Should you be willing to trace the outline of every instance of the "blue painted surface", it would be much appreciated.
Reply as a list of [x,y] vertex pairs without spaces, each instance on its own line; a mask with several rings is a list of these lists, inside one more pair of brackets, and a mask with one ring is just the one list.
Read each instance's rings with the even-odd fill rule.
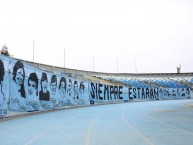
[[18,118],[11,120],[0,122],[0,144],[3,145],[51,145],[55,144],[60,145],[129,145],[127,144],[146,145],[150,144],[159,145],[180,145],[184,144],[188,145],[192,145],[193,141],[193,109],[184,105],[191,102],[193,104],[193,100],[168,100],[166,101],[134,102],[128,103],[105,105],[72,109],[58,111]]
[[0,55],[0,79],[0,118],[1,116],[5,117],[10,116],[10,110],[13,111],[24,112],[28,112],[50,110],[81,105],[86,105],[104,103],[125,101],[134,100],[165,100],[188,99],[192,98],[192,86],[189,82],[191,77],[185,79],[181,76],[171,78],[162,76],[163,77],[155,79],[153,75],[149,78],[142,78],[110,76],[95,76],[101,79],[105,79],[112,82],[103,84],[99,81],[87,80],[70,76],[61,72],[55,72],[46,70],[31,66],[20,60]]

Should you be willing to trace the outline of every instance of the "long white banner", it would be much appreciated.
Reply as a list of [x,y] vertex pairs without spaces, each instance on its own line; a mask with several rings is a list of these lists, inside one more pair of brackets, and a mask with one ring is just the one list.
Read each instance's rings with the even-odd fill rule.
[[104,84],[97,82],[90,82],[70,77],[60,72],[52,72],[38,68],[30,66],[19,60],[4,56],[0,55],[0,114],[6,114],[8,107],[12,110],[23,111],[32,111],[53,109],[60,108],[67,106],[82,105],[89,105],[90,103],[99,102],[99,103],[117,101],[127,101],[133,99],[149,99],[153,100],[174,99],[184,99],[191,98],[190,92],[190,88],[157,88],[153,87],[145,88],[139,88],[133,87],[129,88],[125,86],[117,85]]

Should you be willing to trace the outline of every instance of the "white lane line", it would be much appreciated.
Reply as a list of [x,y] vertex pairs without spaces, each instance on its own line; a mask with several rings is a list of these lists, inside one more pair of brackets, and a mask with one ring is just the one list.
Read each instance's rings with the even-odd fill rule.
[[164,125],[177,130],[189,135],[193,136],[193,133],[187,131],[176,127],[172,125],[161,120],[155,118],[155,117],[148,115],[141,110],[141,114],[142,113],[147,117],[152,119]]
[[90,144],[90,140],[92,129],[97,119],[103,114],[107,112],[108,111],[100,113],[97,117],[94,118],[89,127],[87,131],[86,141],[86,145],[89,145]]
[[[178,119],[187,120],[192,122],[193,120],[193,118],[188,118],[184,116],[180,116],[178,115],[177,117],[177,115],[170,112],[166,112],[166,114],[164,111],[164,115],[169,116],[171,118],[172,115],[172,118]],[[160,113],[159,111],[158,113]],[[163,113],[162,111],[161,113]],[[184,111],[184,110],[183,109],[183,111]]]
[[81,115],[77,115],[75,116],[74,116],[70,118],[63,120],[63,122],[56,124],[57,125],[52,126],[41,133],[37,135],[30,140],[26,143],[23,145],[29,145],[40,138],[41,137],[53,129],[65,123],[64,122],[65,121],[70,120],[76,118],[78,116],[79,116]]
[[128,127],[134,131],[138,136],[144,140],[147,144],[152,145],[153,145],[153,143],[147,139],[144,135],[133,127],[128,121],[125,117],[124,110],[122,112],[122,118],[125,123],[127,126]]
[[[13,131],[15,131],[19,129],[21,130],[22,127],[26,126],[30,126],[32,124],[37,123],[38,125],[38,122],[42,121],[40,120],[35,120],[35,122],[34,122],[27,120],[26,121],[28,122],[22,122],[21,125],[16,124],[18,125],[14,124],[15,125],[10,128],[6,127],[6,129],[0,129],[1,130],[0,134],[3,133],[9,133]],[[49,117],[49,118],[46,119],[48,120],[52,118],[53,117]],[[9,121],[13,121],[15,120],[11,120]],[[20,118],[23,119],[25,118]],[[18,119],[20,119],[19,117]]]

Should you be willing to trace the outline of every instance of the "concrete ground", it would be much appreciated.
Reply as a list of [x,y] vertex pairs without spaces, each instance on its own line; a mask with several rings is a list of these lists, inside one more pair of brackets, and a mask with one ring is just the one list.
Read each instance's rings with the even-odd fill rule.
[[0,122],[0,145],[51,145],[55,144],[60,145],[183,145],[193,145],[193,100],[169,100],[167,101],[134,102],[115,104],[103,105],[79,108],[69,109],[42,113],[8,119],[6,119]]

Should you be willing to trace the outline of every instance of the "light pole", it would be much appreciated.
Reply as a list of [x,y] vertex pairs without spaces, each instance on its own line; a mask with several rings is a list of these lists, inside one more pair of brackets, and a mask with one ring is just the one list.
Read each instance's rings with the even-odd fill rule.
[[135,67],[136,73],[137,75],[137,69],[136,60],[135,62]]
[[64,69],[65,67],[65,48],[64,50]]
[[94,71],[94,54],[93,56],[93,73]]
[[117,72],[118,74],[118,59],[116,59],[116,62]]
[[34,62],[34,50],[35,44],[35,40],[33,40],[33,64]]

